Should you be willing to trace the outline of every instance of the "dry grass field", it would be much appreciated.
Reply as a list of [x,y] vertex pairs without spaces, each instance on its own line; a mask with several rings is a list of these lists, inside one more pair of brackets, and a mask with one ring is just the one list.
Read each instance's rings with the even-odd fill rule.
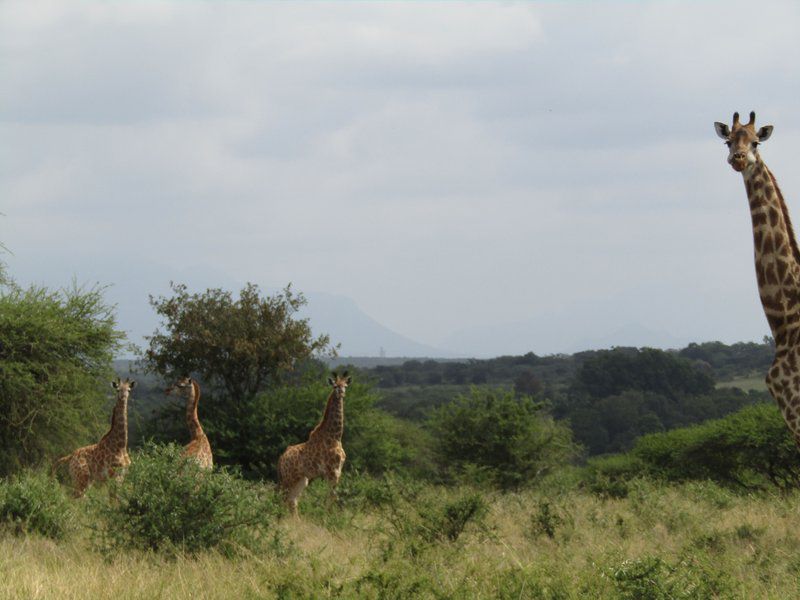
[[[666,486],[643,481],[635,482],[627,499],[605,499],[565,486],[552,486],[547,490],[504,494],[452,488],[424,488],[416,503],[396,502],[369,507],[351,497],[329,515],[322,507],[324,491],[319,485],[301,502],[302,518],[281,517],[274,525],[281,541],[263,553],[244,552],[232,558],[213,552],[170,557],[134,551],[105,556],[92,545],[86,524],[92,516],[89,502],[79,505],[76,529],[62,541],[6,532],[0,541],[0,597],[25,599],[258,598],[733,598],[800,598],[800,493],[737,495],[708,482]],[[448,507],[459,497],[478,498],[485,509],[454,528],[436,519],[419,519],[429,507]]]

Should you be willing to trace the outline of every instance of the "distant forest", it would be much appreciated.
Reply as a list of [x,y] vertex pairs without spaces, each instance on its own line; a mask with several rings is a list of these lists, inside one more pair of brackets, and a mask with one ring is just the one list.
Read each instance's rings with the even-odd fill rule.
[[512,388],[516,394],[542,400],[555,418],[568,421],[577,440],[589,456],[629,450],[637,437],[724,416],[749,404],[771,400],[762,382],[775,354],[772,338],[765,338],[762,343],[739,343],[728,345],[718,342],[694,343],[675,351],[641,348],[619,347],[609,350],[584,351],[570,355],[537,356],[533,353],[482,360],[473,359],[463,362],[427,360],[409,360],[398,366],[377,366],[364,371],[373,377],[382,397],[378,406],[398,417],[418,421],[424,420],[431,410],[468,391],[471,386]]
[[[669,351],[647,348],[618,347],[610,350],[585,351],[569,355],[539,356],[533,353],[489,359],[448,360],[416,359],[401,361],[392,358],[392,365],[375,365],[381,359],[336,359],[327,362],[331,368],[348,368],[377,393],[377,407],[398,418],[424,428],[433,410],[469,393],[472,387],[512,390],[519,397],[528,396],[541,403],[542,409],[557,419],[568,423],[587,457],[630,450],[637,438],[645,434],[664,431],[724,416],[748,405],[772,400],[762,382],[774,355],[773,341],[766,337],[762,343],[738,343],[729,345],[718,342],[694,343],[680,350]],[[162,382],[138,374],[142,387],[132,408],[132,431],[135,439],[137,431],[150,432],[149,421],[163,411],[168,403],[162,392]],[[121,373],[132,366],[126,361],[117,361]]]

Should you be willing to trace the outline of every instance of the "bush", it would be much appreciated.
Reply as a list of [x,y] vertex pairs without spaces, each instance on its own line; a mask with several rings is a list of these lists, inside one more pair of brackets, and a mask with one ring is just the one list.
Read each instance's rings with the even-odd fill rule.
[[460,396],[450,403],[433,412],[428,422],[436,441],[435,450],[439,460],[445,469],[461,470],[475,466],[490,473],[495,484],[502,488],[515,488],[530,484],[556,467],[563,465],[576,456],[578,449],[573,442],[569,427],[553,420],[543,409],[543,405],[527,397],[516,398],[513,392],[473,388],[469,396]]
[[747,407],[725,418],[706,422],[696,426],[645,436],[636,443],[632,453],[652,475],[674,481],[705,479],[746,489],[771,485],[786,489],[796,487],[800,482],[800,458],[794,441],[777,407],[773,404],[762,403]]
[[489,506],[483,496],[475,492],[459,492],[453,497],[445,497],[429,489],[425,490],[408,485],[394,488],[395,494],[394,499],[388,506],[388,520],[397,533],[413,542],[419,540],[426,543],[439,542],[454,542],[458,540],[469,525],[483,529]]
[[74,524],[74,516],[71,503],[61,486],[53,479],[43,472],[25,472],[10,479],[0,481],[0,520],[6,530],[18,535],[34,533],[54,539],[62,539]]
[[633,478],[641,476],[646,473],[645,465],[636,457],[630,454],[624,454],[593,458],[588,461],[585,472],[585,479],[588,489],[599,496],[609,498],[624,498],[628,496],[630,482]]
[[101,409],[108,396],[108,382],[112,377],[111,362],[122,336],[115,328],[113,309],[105,304],[100,289],[83,290],[76,288],[55,293],[35,286],[24,290],[13,285],[6,288],[0,287],[0,475],[5,475],[81,445],[100,433],[109,413]]
[[196,462],[181,456],[182,449],[176,445],[153,446],[135,455],[124,480],[112,484],[113,502],[98,504],[101,523],[96,541],[97,547],[107,550],[128,550],[132,548],[172,554],[181,551],[191,554],[210,549],[218,549],[227,554],[234,553],[240,549],[261,550],[266,543],[278,544],[277,538],[268,538],[269,528],[280,511],[280,503],[274,491],[262,485],[248,483],[225,470],[203,471]]

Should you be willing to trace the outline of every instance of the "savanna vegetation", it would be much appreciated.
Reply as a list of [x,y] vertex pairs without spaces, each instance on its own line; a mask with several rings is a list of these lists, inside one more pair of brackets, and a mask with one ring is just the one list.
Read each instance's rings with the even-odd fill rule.
[[[305,300],[289,288],[271,297],[249,284],[236,296],[219,289],[193,294],[176,284],[170,297],[151,299],[162,325],[141,355],[131,406],[131,465],[123,479],[91,488],[85,498],[75,502],[48,468],[54,457],[97,439],[108,425],[112,356],[123,341],[100,289],[21,289],[8,280],[0,291],[0,597],[19,598],[325,598],[785,598],[797,596],[800,457],[776,408],[763,392],[719,387],[719,381],[753,377],[771,351],[769,339],[760,344],[695,344],[675,352],[628,348],[544,357],[531,354],[480,361],[407,361],[399,366],[349,367],[354,379],[347,393],[344,445],[348,456],[336,503],[328,503],[325,483],[314,481],[300,501],[300,520],[289,518],[274,485],[275,461],[286,445],[303,440],[319,419],[329,390],[324,382],[335,348],[295,314]],[[187,373],[201,381],[200,417],[215,452],[215,469],[206,473],[180,453],[187,436],[183,407],[163,395],[164,384]]]

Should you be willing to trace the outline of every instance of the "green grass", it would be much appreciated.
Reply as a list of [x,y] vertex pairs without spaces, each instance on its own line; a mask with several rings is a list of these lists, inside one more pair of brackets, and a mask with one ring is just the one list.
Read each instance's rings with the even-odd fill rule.
[[743,377],[739,377],[728,381],[721,381],[716,383],[716,388],[738,388],[744,391],[748,391],[752,390],[757,391],[767,391],[765,380],[766,373],[763,374],[754,374]]
[[[564,484],[537,491],[503,494],[476,490],[392,484],[385,495],[370,491],[372,503],[347,495],[331,513],[324,509],[325,486],[313,484],[301,501],[301,519],[283,518],[274,525],[285,541],[281,550],[228,558],[214,552],[168,558],[138,551],[123,552],[107,559],[91,546],[92,502],[76,502],[83,528],[58,542],[38,536],[3,533],[0,539],[0,598],[50,599],[95,598],[414,598],[791,598],[800,595],[800,511],[800,492],[739,496],[707,482],[665,486],[638,480],[626,499],[604,500]],[[431,508],[453,506],[477,493],[485,500],[486,513],[468,522],[454,542],[447,536],[429,536],[416,525],[430,523]]]

